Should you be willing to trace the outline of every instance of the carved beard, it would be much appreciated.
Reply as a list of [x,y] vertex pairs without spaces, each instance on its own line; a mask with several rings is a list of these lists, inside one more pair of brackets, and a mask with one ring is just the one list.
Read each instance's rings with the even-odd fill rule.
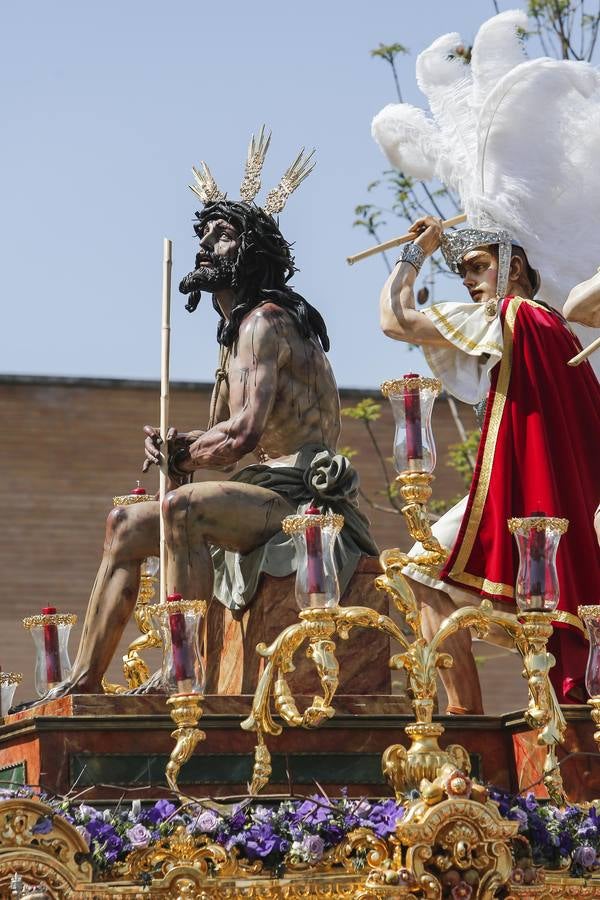
[[179,291],[184,294],[191,294],[186,309],[193,311],[199,303],[201,291],[212,293],[233,286],[237,267],[234,259],[214,255],[206,251],[202,251],[196,255],[196,268],[183,278],[179,286]]

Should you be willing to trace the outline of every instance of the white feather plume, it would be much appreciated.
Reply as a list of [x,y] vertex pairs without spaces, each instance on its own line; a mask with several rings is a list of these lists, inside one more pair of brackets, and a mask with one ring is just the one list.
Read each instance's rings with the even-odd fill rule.
[[372,135],[381,147],[393,166],[403,171],[410,172],[413,177],[424,180],[428,180],[434,177],[436,173],[435,163],[439,153],[439,131],[431,119],[427,118],[422,110],[408,104],[389,104],[376,115],[372,123]]
[[[416,63],[417,83],[427,98],[431,112],[438,126],[441,139],[438,143],[436,174],[450,189],[460,192],[462,183],[472,169],[476,155],[474,128],[475,124],[470,104],[472,89],[472,78],[470,70],[456,54],[456,49],[462,43],[459,33],[451,33],[442,36],[418,56]],[[448,145],[453,148],[452,159],[447,152]]]
[[501,78],[517,65],[523,62],[525,57],[522,34],[528,28],[528,16],[523,10],[508,10],[485,22],[480,28],[474,41],[471,53],[471,69],[474,87],[472,100],[474,109],[479,111],[489,93]]
[[390,161],[409,175],[425,179],[433,174],[447,186],[458,191],[465,211],[474,223],[489,219],[509,231],[525,250],[532,265],[540,271],[542,282],[540,297],[560,309],[571,287],[591,276],[600,263],[600,230],[597,226],[600,197],[600,73],[588,63],[542,59],[524,62],[519,32],[528,25],[523,11],[507,11],[485,22],[474,41],[471,67],[448,55],[462,42],[456,33],[438,38],[417,60],[417,82],[428,98],[432,117],[404,104],[389,105],[373,120],[373,135]]

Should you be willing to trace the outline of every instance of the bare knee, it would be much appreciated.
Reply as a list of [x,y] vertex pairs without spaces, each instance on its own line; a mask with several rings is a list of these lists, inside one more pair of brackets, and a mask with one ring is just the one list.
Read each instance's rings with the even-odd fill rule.
[[120,506],[112,509],[107,517],[104,549],[107,554],[125,560],[143,559],[146,554],[144,548],[139,546],[147,536],[148,524],[147,520],[141,520],[136,510],[136,506]]
[[130,526],[130,515],[127,507],[118,506],[112,509],[108,515],[106,525],[106,546],[112,546],[122,540],[129,530]]
[[168,492],[165,496],[162,507],[162,511],[165,522],[172,530],[180,530],[188,525],[190,514],[193,518],[194,526],[202,529],[202,525],[207,522],[207,514],[208,504],[205,497],[196,489],[192,500],[191,493],[184,487]]

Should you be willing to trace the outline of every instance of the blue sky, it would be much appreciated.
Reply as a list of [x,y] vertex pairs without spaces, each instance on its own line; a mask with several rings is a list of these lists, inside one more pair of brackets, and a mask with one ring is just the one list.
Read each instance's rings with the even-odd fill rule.
[[[263,178],[263,191],[275,184],[301,145],[317,148],[317,168],[281,214],[281,230],[294,245],[299,271],[292,284],[322,311],[332,339],[331,360],[340,385],[371,388],[408,370],[427,371],[420,354],[382,336],[378,324],[378,295],[386,273],[380,257],[349,268],[344,257],[371,243],[353,224],[355,206],[367,199],[366,186],[379,176],[386,163],[370,136],[371,117],[395,97],[389,67],[369,54],[380,43],[401,42],[413,52],[398,63],[405,99],[422,104],[414,79],[414,55],[442,32],[458,30],[467,43],[494,6],[486,0],[323,0],[202,3],[197,0],[105,0],[93,3],[80,0],[20,0],[4,7],[0,86],[4,135],[0,149],[2,189],[3,307],[0,372],[9,373],[154,379],[159,377],[162,238],[168,235],[174,242],[171,375],[176,380],[211,381],[216,363],[215,314],[207,297],[191,316],[175,286],[192,265],[196,247],[191,222],[197,203],[188,187],[190,166],[205,158],[222,188],[237,197],[249,134],[264,122],[273,129],[273,139]],[[438,299],[461,299],[461,284],[446,280],[437,287]],[[396,236],[399,226],[391,219],[381,237]]]

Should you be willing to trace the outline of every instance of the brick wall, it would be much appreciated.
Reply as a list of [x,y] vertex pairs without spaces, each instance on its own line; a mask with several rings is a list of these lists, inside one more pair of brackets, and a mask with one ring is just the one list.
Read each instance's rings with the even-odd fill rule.
[[[141,428],[144,423],[158,423],[159,393],[157,383],[108,380],[0,376],[0,407],[2,427],[0,462],[4,475],[0,489],[3,528],[0,546],[0,664],[5,671],[23,671],[25,681],[16,698],[24,699],[33,695],[32,640],[20,623],[23,617],[50,603],[80,616],[71,639],[71,656],[75,654],[89,593],[102,552],[104,521],[115,494],[127,493],[141,476],[143,456]],[[359,451],[354,461],[360,473],[363,490],[378,504],[386,506],[379,464],[363,424],[344,417],[341,444]],[[458,439],[446,400],[440,399],[434,411],[434,426],[439,458],[434,487],[434,498],[450,498],[462,492],[461,479],[445,463],[447,445]],[[183,430],[205,426],[210,394],[209,384],[173,384],[170,420]],[[364,502],[362,507],[371,520],[375,537],[381,548],[399,546],[406,550],[410,543],[402,518],[371,509]],[[372,427],[386,457],[391,456],[393,421],[388,402],[382,400],[382,416]],[[341,391],[342,406],[350,406],[366,395],[381,400],[379,393],[367,391]],[[472,410],[464,406],[460,411],[466,428],[476,427]],[[149,492],[156,490],[158,482],[156,470],[142,482]],[[119,663],[113,663],[109,676],[122,682]],[[124,638],[125,646],[137,633],[132,626]],[[208,471],[199,477],[208,479],[222,477]]]

